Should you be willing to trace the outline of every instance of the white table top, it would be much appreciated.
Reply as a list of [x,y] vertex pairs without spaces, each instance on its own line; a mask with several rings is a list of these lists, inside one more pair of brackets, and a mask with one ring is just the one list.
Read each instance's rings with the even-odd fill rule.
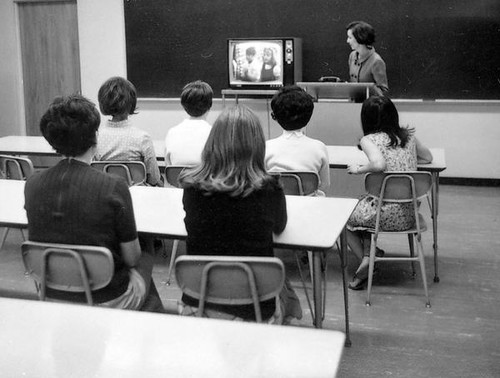
[[[283,233],[274,236],[275,245],[283,247],[297,247],[315,249],[327,249],[332,247],[339,236],[349,217],[357,203],[357,199],[338,198],[287,196],[288,223]],[[138,231],[181,238],[186,238],[186,231],[184,225],[184,212],[182,204],[182,190],[173,188],[161,188],[137,186],[131,188],[131,192]]]
[[149,377],[232,377],[335,377],[344,345],[344,334],[340,332],[305,328],[278,326],[161,314],[101,308],[78,305],[0,298],[0,364],[3,376],[16,377]]
[[[283,233],[274,236],[275,247],[295,247],[319,250],[331,248],[339,236],[358,200],[345,198],[311,197],[287,196],[288,223]],[[136,186],[130,188],[134,209],[137,228],[139,232],[149,233],[174,238],[183,239],[187,236],[184,224],[184,212],[182,204],[182,189]],[[27,220],[24,208],[24,181],[10,180],[0,180],[0,224],[14,226],[27,226]]]
[[[365,164],[369,162],[364,152],[353,146],[334,146],[328,145],[327,149],[329,157],[330,168],[346,168],[348,164]],[[429,148],[433,156],[433,161],[428,164],[419,164],[417,169],[428,171],[442,171],[446,169],[445,152],[443,148]]]
[[3,226],[27,227],[27,217],[24,208],[24,181],[0,179],[0,224]]
[[[57,156],[57,154],[43,137],[39,136],[8,136],[0,138],[0,154],[27,154],[36,155]],[[331,146],[327,146],[330,163],[330,168],[346,168],[348,163],[367,163],[366,155],[356,147],[352,146]],[[430,148],[434,158],[432,163],[419,165],[419,169],[430,171],[442,171],[446,168],[445,153],[444,149],[438,148]],[[156,156],[161,165],[164,160],[164,140],[153,140],[153,141]]]
[[0,138],[0,154],[22,154],[39,155],[56,156],[58,155],[46,140],[41,136],[8,136]]

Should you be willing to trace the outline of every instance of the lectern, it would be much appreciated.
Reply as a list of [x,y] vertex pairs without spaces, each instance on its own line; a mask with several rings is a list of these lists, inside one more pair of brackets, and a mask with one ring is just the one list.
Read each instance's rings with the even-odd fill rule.
[[297,82],[297,85],[301,87],[315,99],[316,101],[320,99],[351,99],[352,101],[363,100],[369,97],[371,93],[375,93],[375,83],[361,83],[339,82]]

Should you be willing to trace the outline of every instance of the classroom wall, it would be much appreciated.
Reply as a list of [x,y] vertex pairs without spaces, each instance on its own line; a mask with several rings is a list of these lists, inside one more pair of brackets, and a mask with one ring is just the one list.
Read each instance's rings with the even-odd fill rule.
[[14,4],[12,0],[0,1],[0,57],[1,61],[0,68],[0,136],[15,134],[24,134],[24,123],[20,120],[25,116],[21,112],[21,81],[20,58],[18,46],[18,39],[16,33],[17,27]]
[[[500,151],[496,145],[500,138],[500,102],[428,102],[396,101],[402,123],[416,127],[418,138],[431,147],[441,147],[445,149],[448,168],[443,172],[442,177],[500,178]],[[115,75],[126,76],[125,32],[122,0],[77,0],[78,11],[81,66],[82,93],[96,102],[98,89],[104,80]],[[2,60],[0,67],[0,136],[25,134],[19,42],[14,0],[2,0],[0,4],[0,52]],[[316,104],[313,127],[308,130],[309,135],[318,137],[328,144],[350,144],[352,139],[361,135],[358,120],[359,104],[332,103],[327,101]],[[136,125],[150,132],[154,139],[162,139],[169,128],[182,120],[184,115],[178,99],[139,99],[139,114],[133,118]],[[240,103],[245,103],[255,110],[262,123],[267,137],[279,135],[279,127],[268,117],[269,101],[262,99],[242,99]],[[221,100],[215,100],[209,121],[213,121],[222,108]]]

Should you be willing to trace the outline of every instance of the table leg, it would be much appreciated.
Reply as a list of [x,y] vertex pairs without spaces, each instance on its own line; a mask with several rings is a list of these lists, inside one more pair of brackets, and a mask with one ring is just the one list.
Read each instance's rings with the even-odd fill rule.
[[341,234],[340,238],[341,246],[341,250],[339,251],[339,255],[341,262],[342,276],[344,297],[345,319],[345,331],[346,335],[345,344],[346,347],[350,347],[351,345],[349,325],[349,308],[348,297],[347,274],[348,257],[347,250],[347,233],[345,227]]
[[322,289],[321,266],[321,254],[316,251],[313,255],[313,287],[314,309],[314,326],[317,328],[322,328],[322,305],[323,307],[322,298]]
[[434,269],[435,273],[434,278],[434,282],[439,282],[438,269],[438,209],[439,203],[438,205],[439,199],[439,172],[432,172],[433,181],[432,192],[431,191],[432,201],[432,211],[433,233],[433,239],[434,261]]

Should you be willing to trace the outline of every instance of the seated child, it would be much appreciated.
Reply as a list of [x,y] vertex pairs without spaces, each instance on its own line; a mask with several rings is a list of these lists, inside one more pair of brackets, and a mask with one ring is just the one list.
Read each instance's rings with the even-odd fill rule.
[[[102,246],[108,248],[113,255],[114,267],[114,274],[107,286],[92,293],[94,302],[99,306],[137,310],[145,309],[163,312],[161,301],[151,276],[153,267],[153,256],[141,251],[138,238],[130,192],[124,181],[90,167],[91,160],[95,153],[98,129],[100,124],[100,115],[94,104],[79,94],[55,99],[43,116],[40,122],[40,131],[49,144],[64,157],[57,165],[32,175],[25,183],[25,206],[30,240],[40,242]],[[59,300],[74,302],[85,302],[85,294],[75,293],[53,289],[47,289],[48,295]]]
[[99,106],[102,114],[111,116],[112,120],[107,120],[100,128],[98,139],[97,152],[94,158],[96,160],[109,160],[140,161],[144,162],[147,174],[146,183],[152,186],[164,186],[160,173],[152,140],[148,133],[131,125],[128,119],[129,115],[135,114],[137,98],[135,87],[131,82],[121,77],[112,77],[105,82],[99,90],[98,95]]
[[308,123],[312,115],[314,107],[312,97],[301,88],[295,85],[281,88],[274,96],[271,102],[272,116],[281,126],[284,130],[282,136],[266,141],[266,154],[265,161],[268,171],[313,171],[318,173],[320,178],[319,189],[315,195],[323,195],[330,184],[328,152],[325,145],[321,141],[307,137],[302,130]]
[[201,163],[201,154],[211,129],[211,125],[206,120],[207,115],[212,105],[213,91],[209,84],[202,81],[196,81],[187,84],[183,89],[181,96],[181,103],[184,109],[189,116],[182,122],[168,131],[165,140],[165,161],[166,165],[196,165]]

